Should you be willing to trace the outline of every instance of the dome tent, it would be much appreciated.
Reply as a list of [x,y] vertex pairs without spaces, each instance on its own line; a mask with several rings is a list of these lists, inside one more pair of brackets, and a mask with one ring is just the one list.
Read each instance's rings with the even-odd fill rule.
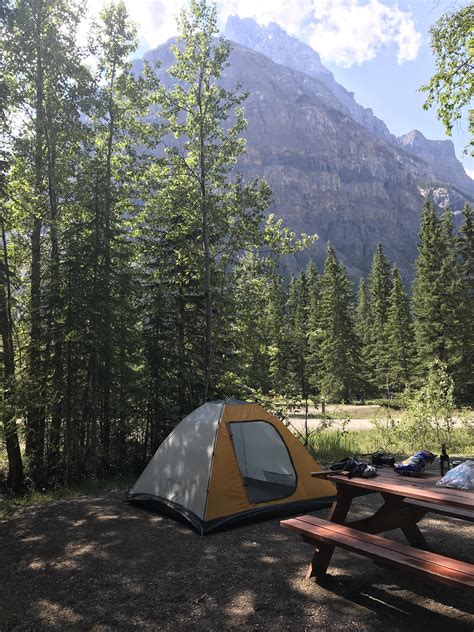
[[321,469],[298,439],[275,417],[258,404],[232,400],[206,402],[183,419],[162,443],[129,493],[127,500],[133,503],[150,503],[184,517],[202,534],[230,522],[275,512],[295,513],[329,506],[334,495],[334,487],[330,482],[310,477],[310,472]]

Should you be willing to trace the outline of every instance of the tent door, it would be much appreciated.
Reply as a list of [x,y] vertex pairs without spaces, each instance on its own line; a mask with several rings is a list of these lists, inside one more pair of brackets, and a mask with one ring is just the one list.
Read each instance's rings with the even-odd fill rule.
[[238,464],[248,498],[252,504],[282,499],[292,495],[296,491],[297,480],[296,473],[288,450],[281,436],[272,424],[264,421],[246,421],[244,422],[229,422],[230,432]]

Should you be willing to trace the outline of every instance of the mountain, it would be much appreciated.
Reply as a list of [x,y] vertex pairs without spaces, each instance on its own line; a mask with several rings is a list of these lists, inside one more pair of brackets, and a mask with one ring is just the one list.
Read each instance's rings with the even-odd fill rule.
[[253,19],[230,16],[225,26],[225,35],[230,39],[267,56],[275,62],[303,72],[325,84],[342,104],[353,119],[377,136],[395,145],[401,145],[406,151],[428,163],[437,179],[442,182],[448,182],[469,194],[474,196],[474,183],[465,172],[461,164],[456,157],[453,143],[449,140],[439,141],[426,139],[421,132],[415,130],[398,138],[390,132],[384,122],[373,114],[371,108],[365,108],[355,101],[354,94],[335,81],[333,74],[322,64],[319,54],[309,46],[296,38],[287,34],[278,24],[271,22],[266,26],[261,26]]
[[[273,190],[273,202],[271,210],[296,232],[317,233],[320,238],[310,251],[288,262],[291,269],[298,270],[311,255],[321,267],[325,256],[326,242],[330,239],[354,279],[367,273],[376,244],[381,241],[389,258],[398,264],[407,279],[411,277],[416,248],[420,212],[426,192],[434,188],[441,194],[451,197],[455,209],[459,209],[467,196],[448,184],[441,184],[431,164],[407,150],[407,145],[389,142],[357,122],[323,81],[291,67],[275,63],[268,56],[233,42],[229,63],[221,78],[223,85],[232,89],[239,81],[250,94],[244,105],[248,126],[246,131],[247,149],[238,166],[246,177],[265,177]],[[168,84],[172,81],[165,71],[173,59],[169,42],[144,55],[152,63],[159,61],[161,65],[157,72],[163,83]],[[135,72],[140,72],[144,60],[137,60],[134,65]]]
[[432,166],[436,175],[440,181],[449,183],[470,194],[474,194],[474,182],[467,176],[461,163],[456,157],[453,143],[449,140],[432,140],[426,139],[422,133],[417,130],[412,131],[398,138],[398,143],[411,153],[417,156]]
[[301,71],[310,76],[319,80],[326,85],[346,109],[349,115],[356,121],[381,138],[396,141],[396,137],[392,136],[383,121],[375,116],[370,108],[365,108],[356,102],[353,93],[348,91],[334,79],[333,74],[322,64],[319,54],[308,45],[302,42],[295,37],[289,35],[277,24],[271,21],[266,27],[260,25],[251,18],[241,18],[237,16],[229,16],[225,28],[225,36],[234,41],[248,48],[264,54],[277,63]]

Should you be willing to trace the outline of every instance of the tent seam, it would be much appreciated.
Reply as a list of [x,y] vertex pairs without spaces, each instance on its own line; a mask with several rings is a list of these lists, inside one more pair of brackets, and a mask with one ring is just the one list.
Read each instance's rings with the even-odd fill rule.
[[[219,417],[217,424],[217,430],[214,437],[213,449],[210,462],[209,474],[207,484],[205,504],[204,510],[203,521],[206,522],[207,511],[209,496],[210,488],[210,484],[212,477],[216,444],[217,444],[217,438],[220,431],[221,421],[223,414],[224,409],[226,405],[226,401],[224,400]],[[203,535],[203,532],[200,533]]]

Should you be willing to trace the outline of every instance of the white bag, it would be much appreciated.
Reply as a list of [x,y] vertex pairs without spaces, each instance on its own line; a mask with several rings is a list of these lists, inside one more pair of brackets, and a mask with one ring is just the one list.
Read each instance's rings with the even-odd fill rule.
[[438,486],[450,488],[469,490],[474,488],[474,461],[465,461],[447,472],[436,484]]

